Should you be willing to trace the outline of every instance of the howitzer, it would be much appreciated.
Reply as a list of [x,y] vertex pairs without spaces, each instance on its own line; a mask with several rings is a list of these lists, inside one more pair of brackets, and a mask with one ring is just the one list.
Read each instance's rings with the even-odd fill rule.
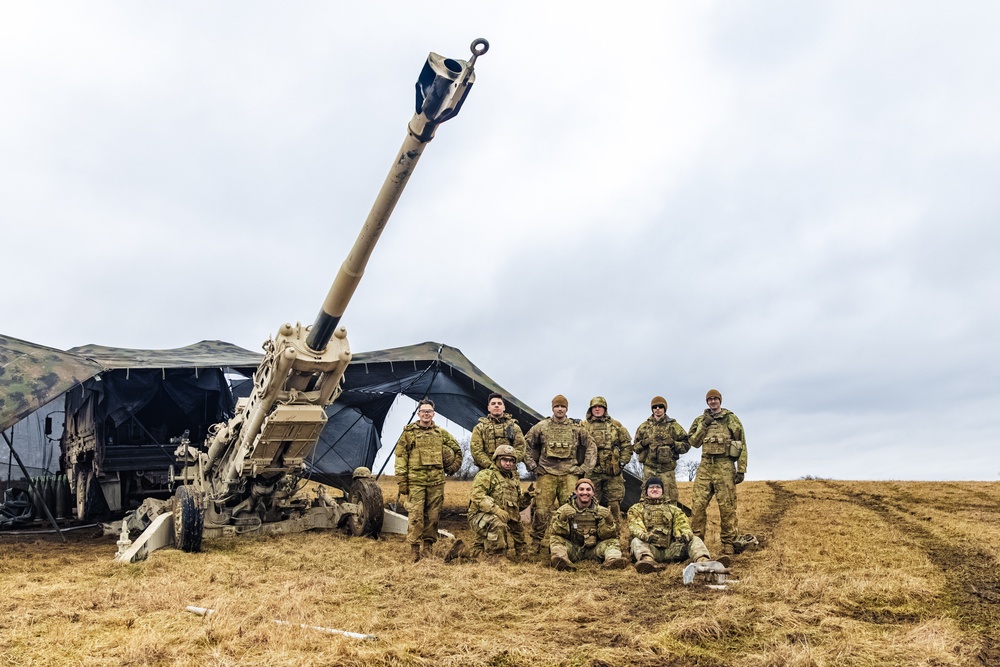
[[345,330],[339,323],[360,281],[369,258],[415,166],[439,125],[458,114],[475,80],[474,64],[490,47],[484,38],[471,43],[472,56],[467,62],[430,53],[416,83],[416,107],[404,141],[361,230],[338,273],[312,326],[283,324],[276,335],[264,344],[265,355],[254,375],[252,395],[238,401],[234,417],[210,428],[203,449],[183,443],[176,453],[181,468],[171,473],[176,486],[174,497],[161,509],[173,511],[175,542],[186,551],[199,551],[202,536],[253,531],[280,533],[347,525],[357,535],[377,534],[382,526],[383,506],[382,493],[366,467],[355,470],[347,502],[341,502],[321,492],[311,501],[295,494],[306,461],[313,453],[327,420],[326,409],[340,394],[343,375],[352,358]]

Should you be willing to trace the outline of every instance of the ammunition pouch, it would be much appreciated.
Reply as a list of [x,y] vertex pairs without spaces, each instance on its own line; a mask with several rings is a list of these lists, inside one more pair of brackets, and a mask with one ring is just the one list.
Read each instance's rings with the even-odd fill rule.
[[593,548],[597,546],[598,541],[595,528],[595,530],[589,534],[584,537],[583,546],[586,548]]
[[734,459],[738,459],[742,455],[744,447],[743,441],[735,440],[731,440],[728,446],[729,450],[728,452],[728,456]]
[[639,462],[644,464],[647,460],[650,450],[648,449],[643,449],[637,453],[637,457]]
[[549,458],[558,459],[565,459],[569,458],[573,455],[575,441],[573,425],[567,421],[561,424],[550,422],[544,431],[544,455]]

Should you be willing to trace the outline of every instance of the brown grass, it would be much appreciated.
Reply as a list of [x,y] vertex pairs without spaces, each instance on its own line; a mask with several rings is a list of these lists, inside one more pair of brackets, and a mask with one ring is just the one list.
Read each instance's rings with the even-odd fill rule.
[[[163,549],[133,567],[113,564],[114,538],[74,534],[66,546],[53,539],[0,538],[0,573],[7,593],[0,599],[0,665],[480,665],[487,666],[554,665],[926,666],[1000,664],[1000,487],[986,483],[811,482],[747,483],[740,487],[741,530],[763,536],[766,548],[740,557],[734,567],[740,581],[723,592],[681,585],[679,564],[655,576],[640,577],[632,570],[608,573],[589,565],[574,573],[556,573],[543,562],[445,565],[440,559],[408,564],[408,550],[399,535],[376,541],[329,533],[208,541],[201,555]],[[464,515],[470,483],[448,483],[445,528],[468,538]],[[364,641],[271,623],[273,619],[374,634],[378,640]],[[184,611],[187,604],[217,609],[216,615],[204,619]],[[707,545],[718,550],[718,521],[713,507]],[[681,484],[682,500],[689,500],[690,484]]]

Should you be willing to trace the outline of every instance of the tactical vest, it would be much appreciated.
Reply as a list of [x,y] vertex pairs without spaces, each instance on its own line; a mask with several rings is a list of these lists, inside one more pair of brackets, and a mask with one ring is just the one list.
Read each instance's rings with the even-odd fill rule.
[[651,531],[655,528],[660,528],[672,536],[673,526],[673,514],[669,505],[665,502],[655,503],[643,502],[643,522],[647,531]]
[[596,536],[597,532],[597,513],[595,508],[591,507],[590,509],[582,510],[576,510],[575,514],[570,521],[570,541],[579,546],[583,546],[586,537],[591,534]]
[[482,426],[480,432],[482,435],[484,452],[491,458],[497,447],[502,444],[515,445],[515,436],[514,423],[512,419],[506,419],[502,421],[496,421],[488,417],[483,417],[479,422]]
[[663,421],[665,422],[655,422],[649,423],[649,429],[651,433],[647,439],[649,452],[646,458],[646,462],[653,464],[666,464],[673,463],[676,459],[676,453],[672,446],[675,441],[672,435],[671,422]]
[[703,450],[704,454],[713,455],[729,455],[729,445],[732,439],[730,431],[723,415],[718,419],[713,419],[710,424],[706,427],[706,434],[703,440]]
[[[511,477],[507,477],[501,472],[493,469],[489,495],[496,505],[506,510],[514,519],[519,512],[520,484],[515,472]],[[479,511],[478,503],[474,503],[470,501],[469,512],[471,514]]]
[[[587,422],[589,434],[596,444],[597,450],[597,461],[593,472],[600,474],[619,474],[614,470],[620,463],[620,448],[621,444],[616,438],[618,431],[616,424],[610,419]],[[614,449],[618,448],[617,457]]]
[[434,467],[443,468],[443,440],[438,431],[437,427],[429,428],[418,427],[412,430],[413,436],[413,445],[409,449],[408,454],[411,467]]
[[542,433],[544,441],[544,456],[555,459],[568,459],[574,454],[575,442],[574,424],[567,420],[561,423],[549,420]]

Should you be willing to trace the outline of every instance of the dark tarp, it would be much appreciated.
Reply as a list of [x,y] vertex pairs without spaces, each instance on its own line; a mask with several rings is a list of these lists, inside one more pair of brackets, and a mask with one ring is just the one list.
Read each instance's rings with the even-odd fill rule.
[[6,430],[17,422],[75,386],[101,372],[102,368],[99,364],[73,354],[10,337],[0,335],[0,431]]

